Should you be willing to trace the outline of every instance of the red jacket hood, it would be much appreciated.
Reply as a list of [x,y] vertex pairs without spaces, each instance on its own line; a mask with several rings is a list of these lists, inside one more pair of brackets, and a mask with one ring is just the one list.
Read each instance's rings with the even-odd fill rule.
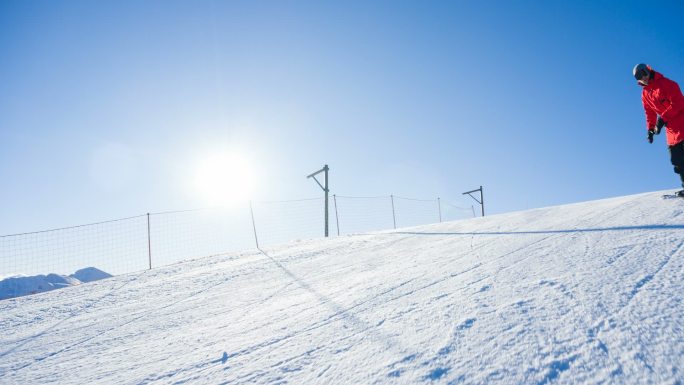
[[658,82],[660,80],[664,78],[662,74],[659,73],[654,70],[651,70],[653,74],[652,78],[649,81],[648,85],[645,86],[640,83],[639,84],[642,88],[647,89],[652,88],[654,83],[654,82]]

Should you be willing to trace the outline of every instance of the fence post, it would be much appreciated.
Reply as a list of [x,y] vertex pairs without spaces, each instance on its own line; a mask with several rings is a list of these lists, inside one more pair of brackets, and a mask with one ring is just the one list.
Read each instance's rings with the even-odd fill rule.
[[151,244],[151,236],[150,217],[150,213],[147,213],[147,225],[148,245],[148,252],[149,266],[149,270],[153,269],[152,268],[152,263]]
[[393,218],[393,222],[394,228],[396,231],[396,217],[395,213],[394,198],[392,194],[391,197],[392,210]]
[[335,209],[336,222],[337,230],[337,235],[340,236],[339,221],[338,211],[336,198],[336,194],[333,194],[334,203]]
[[438,208],[439,216],[439,220],[440,224],[442,222],[441,205],[440,197],[437,198]]
[[259,245],[258,240],[256,228],[254,216],[252,204],[252,201],[250,201],[250,210],[253,227],[254,234],[256,246],[258,250],[259,249]]

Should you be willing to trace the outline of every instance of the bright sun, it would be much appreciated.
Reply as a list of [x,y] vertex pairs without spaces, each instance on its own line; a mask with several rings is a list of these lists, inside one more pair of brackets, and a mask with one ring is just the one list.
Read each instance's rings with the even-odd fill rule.
[[195,188],[204,201],[210,205],[231,206],[250,200],[255,187],[255,171],[250,161],[240,153],[234,152],[215,152],[204,157],[198,162],[195,173]]

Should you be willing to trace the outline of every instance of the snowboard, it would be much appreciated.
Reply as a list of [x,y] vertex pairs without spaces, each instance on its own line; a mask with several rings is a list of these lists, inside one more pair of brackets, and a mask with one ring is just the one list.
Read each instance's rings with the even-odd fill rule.
[[671,193],[673,194],[666,194],[662,195],[662,199],[684,199],[684,197],[680,196],[675,193]]

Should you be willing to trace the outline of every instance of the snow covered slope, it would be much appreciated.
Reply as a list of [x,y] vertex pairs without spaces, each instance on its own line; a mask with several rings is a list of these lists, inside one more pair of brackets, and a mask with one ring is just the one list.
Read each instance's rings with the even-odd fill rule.
[[681,384],[684,378],[684,200],[662,200],[659,192],[379,233],[294,243],[258,251],[202,259],[27,297],[0,301],[0,384],[61,383],[399,384],[428,383],[453,384]]

